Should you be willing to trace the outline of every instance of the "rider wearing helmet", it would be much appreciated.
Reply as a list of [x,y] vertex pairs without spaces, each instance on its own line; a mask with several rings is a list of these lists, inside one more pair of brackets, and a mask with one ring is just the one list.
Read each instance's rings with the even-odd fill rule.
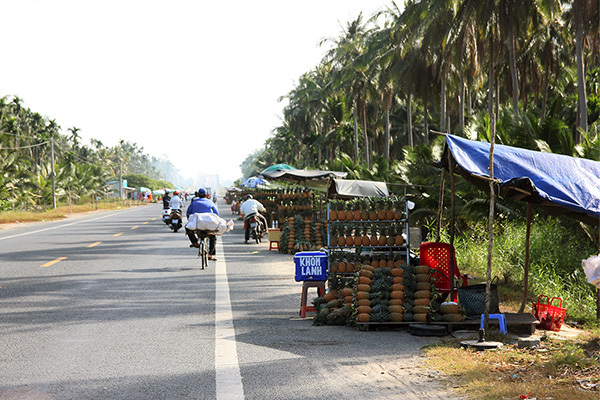
[[[189,219],[190,215],[196,213],[213,213],[219,216],[219,213],[214,203],[206,198],[207,193],[204,188],[199,188],[196,193],[197,197],[194,198],[188,207],[186,213],[187,218]],[[216,260],[215,253],[216,255],[216,245],[217,237],[214,235],[208,235],[209,243],[208,260]],[[199,247],[199,240],[194,230],[186,229],[186,233],[188,236],[193,247]]]
[[268,231],[268,224],[266,219],[261,213],[260,215],[259,211],[267,212],[265,208],[259,201],[255,200],[251,194],[248,194],[245,200],[240,207],[240,211],[243,216],[245,223],[245,239],[244,243],[248,244],[250,233],[250,223],[247,222],[247,219],[251,216],[255,214],[262,222],[265,228],[265,231]]
[[174,191],[173,193],[173,197],[170,199],[169,203],[169,207],[172,209],[180,209],[182,208],[184,204],[180,197],[179,198],[179,193],[178,191]]
[[169,205],[171,198],[172,197],[168,194],[170,193],[169,190],[165,190],[165,194],[162,199],[163,205],[163,209],[167,209],[171,207]]

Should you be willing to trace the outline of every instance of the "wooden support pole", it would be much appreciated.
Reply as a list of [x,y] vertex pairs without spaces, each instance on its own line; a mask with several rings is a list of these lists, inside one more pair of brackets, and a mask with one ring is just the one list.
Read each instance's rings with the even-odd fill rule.
[[437,225],[436,242],[440,242],[441,221],[442,223],[443,213],[444,191],[445,170],[446,169],[442,168],[441,175],[439,201],[438,218]]
[[529,275],[530,253],[530,236],[531,230],[532,210],[532,206],[529,201],[527,204],[527,212],[526,231],[525,254],[524,277],[524,286],[522,303],[518,312],[523,313],[527,301],[528,293],[528,279]]
[[455,224],[455,188],[454,165],[454,160],[450,152],[448,152],[449,156],[449,167],[451,190],[451,216],[450,239],[450,271],[449,275],[450,285],[450,297],[449,301],[454,301],[454,274],[456,266],[454,264],[454,256],[453,258],[454,250]]
[[493,232],[494,212],[495,206],[494,175],[493,161],[494,159],[495,131],[495,114],[491,112],[491,120],[490,124],[491,128],[491,138],[488,170],[491,179],[489,183],[490,193],[490,201],[488,225],[489,233],[488,255],[486,280],[485,314],[484,325],[484,329],[487,333],[489,325],[489,314],[491,295],[491,276],[493,252]]

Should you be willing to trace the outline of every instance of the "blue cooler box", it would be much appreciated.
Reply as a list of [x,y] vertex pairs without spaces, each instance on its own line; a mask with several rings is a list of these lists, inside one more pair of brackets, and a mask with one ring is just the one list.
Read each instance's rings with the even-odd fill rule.
[[295,279],[297,282],[304,281],[323,281],[327,280],[327,254],[323,252],[299,252],[294,254],[294,260],[296,267]]

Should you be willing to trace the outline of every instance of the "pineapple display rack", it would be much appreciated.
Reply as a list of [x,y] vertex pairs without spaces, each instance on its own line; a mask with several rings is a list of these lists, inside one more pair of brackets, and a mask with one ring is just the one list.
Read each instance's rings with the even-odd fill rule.
[[408,203],[402,199],[395,197],[391,198],[361,198],[348,201],[338,200],[330,201],[327,205],[328,226],[327,233],[327,244],[332,253],[336,251],[367,253],[393,258],[404,257],[407,265],[410,263],[409,234],[409,210]]
[[245,190],[241,192],[238,199],[241,204],[247,194],[252,194],[267,210],[265,214],[270,226],[272,226],[273,221],[284,222],[287,218],[299,215],[306,219],[314,219],[315,215],[320,209],[320,205],[322,202],[322,196],[316,193],[311,190],[298,188],[290,188],[286,189],[267,189]]

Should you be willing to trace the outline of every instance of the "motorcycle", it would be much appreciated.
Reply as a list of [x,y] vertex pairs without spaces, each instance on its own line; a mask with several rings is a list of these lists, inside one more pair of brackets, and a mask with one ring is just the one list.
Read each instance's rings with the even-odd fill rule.
[[172,225],[171,224],[171,216],[170,218],[171,210],[168,208],[162,210],[162,221],[168,226]]
[[178,231],[182,226],[182,214],[180,209],[171,209],[171,213],[170,216],[171,222],[170,227],[174,232],[178,232]]
[[245,220],[246,224],[249,224],[250,233],[253,240],[255,240],[257,244],[260,243],[266,232],[266,228],[264,224],[260,218],[258,218],[256,214],[250,214]]

